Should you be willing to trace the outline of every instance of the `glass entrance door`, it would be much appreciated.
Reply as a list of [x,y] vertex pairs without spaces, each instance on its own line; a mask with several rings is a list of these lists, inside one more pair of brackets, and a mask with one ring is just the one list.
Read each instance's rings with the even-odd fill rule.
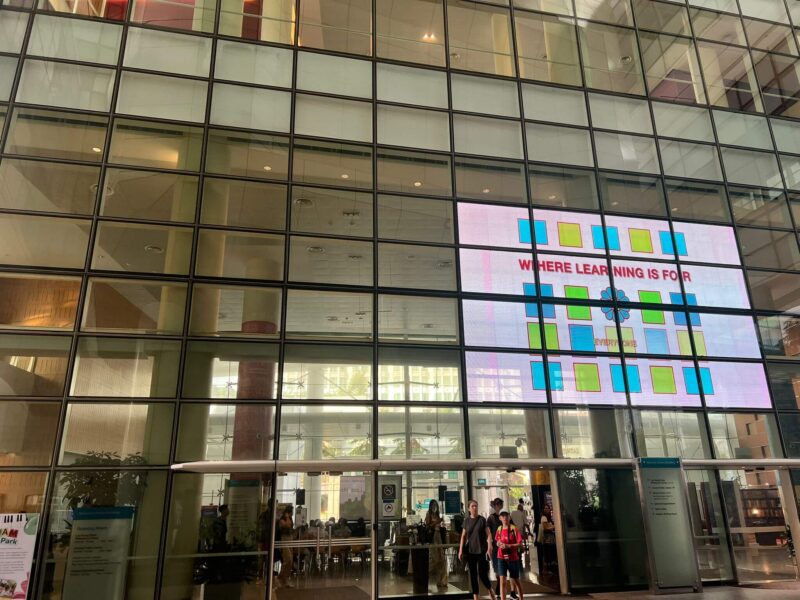
[[478,502],[480,514],[487,516],[491,513],[490,502],[496,498],[503,500],[503,509],[509,512],[514,523],[525,534],[527,550],[522,556],[521,580],[525,594],[559,593],[560,587],[556,545],[555,526],[552,514],[553,502],[550,471],[542,469],[528,471],[520,470],[512,472],[495,470],[477,471],[472,473],[473,498]]
[[732,580],[734,577],[730,547],[725,529],[725,521],[715,473],[708,470],[686,470],[686,474],[691,521],[700,575],[703,582]]
[[786,511],[795,511],[790,498],[785,495],[784,485],[789,473],[778,470],[733,470],[720,472],[723,494],[739,583],[746,583],[793,579],[797,577],[796,568],[785,545],[787,521],[795,521],[795,518],[787,519]]

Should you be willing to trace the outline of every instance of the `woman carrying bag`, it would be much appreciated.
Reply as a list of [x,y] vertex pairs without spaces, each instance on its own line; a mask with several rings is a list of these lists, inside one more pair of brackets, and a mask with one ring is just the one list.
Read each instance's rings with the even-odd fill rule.
[[464,521],[459,547],[458,558],[463,561],[465,545],[467,553],[467,561],[470,574],[470,581],[473,600],[479,600],[479,580],[488,590],[492,600],[496,600],[496,595],[492,589],[489,577],[489,562],[491,555],[492,536],[485,518],[478,514],[478,503],[474,500],[469,500],[468,505],[469,514]]

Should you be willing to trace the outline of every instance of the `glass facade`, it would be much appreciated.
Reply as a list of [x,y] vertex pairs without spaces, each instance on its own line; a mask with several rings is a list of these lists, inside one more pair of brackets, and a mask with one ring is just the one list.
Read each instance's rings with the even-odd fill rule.
[[[429,594],[467,594],[470,585],[452,555],[461,503],[496,488],[508,499],[524,496],[536,520],[558,485],[565,526],[558,532],[562,579],[543,591],[646,587],[646,554],[633,473],[600,467],[557,471],[555,477],[439,470],[248,473],[178,473],[170,465],[192,461],[301,461],[395,459],[601,459],[676,456],[687,460],[800,458],[800,108],[800,4],[790,0],[118,0],[0,0],[0,348],[0,512],[40,515],[28,593],[35,598],[75,598],[82,594],[74,531],[93,509],[114,509],[125,520],[123,569],[105,584],[108,598],[291,598],[290,579],[308,590],[337,587],[327,574],[342,569],[351,598],[410,594],[415,563],[396,521],[377,514],[373,495],[383,481],[395,482],[404,495],[402,518],[422,520],[434,499],[442,501],[450,536],[428,558],[451,577],[430,577]],[[704,510],[695,527],[707,534],[697,551],[704,580],[745,581],[793,577],[773,547],[796,502],[789,471],[687,470],[690,501]],[[628,540],[612,551],[630,576],[621,577],[600,560],[589,564],[581,540],[599,531],[575,512],[587,501],[608,521],[603,535]],[[770,520],[740,515],[769,506]],[[285,509],[304,531],[286,525]]]

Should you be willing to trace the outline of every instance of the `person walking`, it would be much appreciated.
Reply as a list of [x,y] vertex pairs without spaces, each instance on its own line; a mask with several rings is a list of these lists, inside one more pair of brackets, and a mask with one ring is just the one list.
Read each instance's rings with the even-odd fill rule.
[[523,592],[520,580],[520,558],[519,549],[522,544],[522,536],[518,529],[510,521],[510,517],[508,511],[503,511],[499,513],[501,524],[496,532],[495,537],[498,547],[497,573],[500,580],[500,600],[506,600],[506,589],[510,588],[513,594],[515,589],[519,600],[523,600]]
[[489,579],[489,573],[488,562],[491,557],[491,549],[493,542],[490,530],[484,517],[478,514],[478,503],[472,499],[468,503],[468,514],[464,520],[460,541],[458,555],[460,561],[464,561],[464,550],[466,545],[466,554],[470,577],[470,582],[473,600],[479,600],[480,591],[479,582],[488,589],[491,599],[497,600]]
[[543,573],[555,573],[554,569],[557,569],[556,559],[555,534],[555,526],[553,522],[551,506],[549,504],[544,506],[539,528],[540,544],[539,548],[542,552]]
[[[491,501],[490,505],[492,512],[487,519],[487,524],[490,530],[492,537],[492,565],[497,578],[495,585],[495,593],[500,595],[500,588],[499,567],[497,562],[498,548],[495,538],[495,534],[501,524],[499,514],[503,509],[504,501],[498,497]],[[516,594],[513,590],[511,594],[512,600],[516,600]]]
[[448,572],[445,548],[446,540],[446,533],[438,502],[432,499],[430,502],[428,510],[424,520],[432,546],[429,553],[429,563],[430,573],[435,579],[438,591],[447,589],[448,583]]

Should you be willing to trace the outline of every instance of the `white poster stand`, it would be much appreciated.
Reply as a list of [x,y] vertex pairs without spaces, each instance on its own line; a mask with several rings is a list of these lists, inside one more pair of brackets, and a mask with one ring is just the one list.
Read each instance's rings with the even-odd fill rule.
[[0,598],[13,598],[17,600],[24,600],[28,597],[28,589],[37,532],[39,515],[35,513],[12,513],[10,514],[0,514]]

